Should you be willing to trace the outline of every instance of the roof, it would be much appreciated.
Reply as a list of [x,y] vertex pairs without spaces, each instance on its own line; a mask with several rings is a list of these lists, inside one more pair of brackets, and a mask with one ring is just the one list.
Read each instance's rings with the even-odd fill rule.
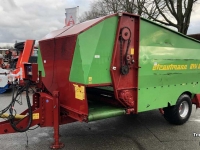
[[53,31],[48,34],[43,38],[39,41],[41,41],[54,38],[62,37],[71,35],[75,35],[80,33],[84,31],[105,19],[115,15],[117,14],[113,14],[111,15],[105,16],[90,20],[77,24],[76,24],[73,26],[68,26],[58,30]]

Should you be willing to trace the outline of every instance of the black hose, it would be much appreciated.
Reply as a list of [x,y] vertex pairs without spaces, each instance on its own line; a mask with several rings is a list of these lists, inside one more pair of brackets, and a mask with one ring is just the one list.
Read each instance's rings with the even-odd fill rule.
[[[32,123],[32,109],[29,96],[29,89],[31,82],[32,81],[27,80],[26,83],[27,84],[18,91],[17,92],[15,97],[14,95],[15,91],[14,93],[13,91],[12,102],[11,106],[9,110],[10,111],[10,115],[9,118],[10,124],[15,131],[19,132],[23,132],[27,131],[30,127]],[[28,110],[29,116],[28,114],[29,118],[29,121],[26,127],[22,129],[17,127],[17,124],[22,120],[24,119],[19,120],[16,124],[14,121],[15,119],[13,113],[13,109],[16,99],[17,98],[19,94],[21,94],[24,90],[26,91],[26,95]]]
[[2,110],[0,111],[0,115],[4,114],[13,104],[14,103],[14,99],[15,87],[13,83],[12,85],[12,90],[13,92],[12,99],[8,106]]

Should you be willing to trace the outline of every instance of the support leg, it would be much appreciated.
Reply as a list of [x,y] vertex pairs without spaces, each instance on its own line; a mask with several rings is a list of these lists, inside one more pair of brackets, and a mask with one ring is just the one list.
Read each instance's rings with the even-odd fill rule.
[[54,121],[54,142],[50,147],[50,148],[55,149],[59,149],[64,147],[64,144],[59,142],[59,125],[60,109],[59,97],[59,93],[58,91],[54,91],[53,94],[54,99],[53,103],[53,107]]

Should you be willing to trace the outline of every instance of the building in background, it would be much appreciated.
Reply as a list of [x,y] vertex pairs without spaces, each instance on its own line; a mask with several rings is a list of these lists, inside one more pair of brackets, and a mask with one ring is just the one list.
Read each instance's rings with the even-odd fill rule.
[[192,34],[187,36],[189,36],[196,39],[200,41],[200,33],[198,34]]
[[4,56],[7,50],[10,50],[8,49],[1,48],[3,49],[1,49],[0,47],[0,54],[4,54],[2,55]]

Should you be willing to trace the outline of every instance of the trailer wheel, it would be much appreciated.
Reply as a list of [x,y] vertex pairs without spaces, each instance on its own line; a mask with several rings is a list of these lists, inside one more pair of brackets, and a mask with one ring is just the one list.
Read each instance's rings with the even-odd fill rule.
[[164,111],[164,118],[169,122],[173,124],[180,125],[184,124],[189,118],[191,114],[192,109],[192,105],[191,98],[186,94],[182,94],[184,95],[181,95],[178,99],[176,103],[176,105],[167,107],[163,109]]

